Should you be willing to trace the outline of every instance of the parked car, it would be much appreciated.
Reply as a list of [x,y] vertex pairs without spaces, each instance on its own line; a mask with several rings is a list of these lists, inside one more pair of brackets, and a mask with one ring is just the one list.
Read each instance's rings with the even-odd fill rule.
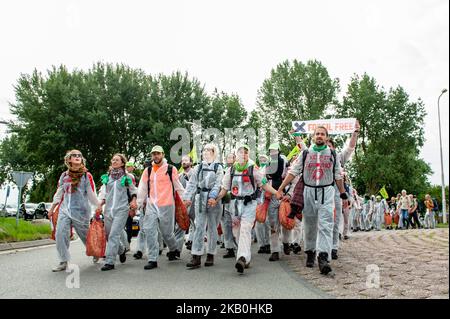
[[6,206],[2,205],[2,209],[0,211],[0,216],[11,217],[12,217],[16,216],[17,210],[17,205],[7,204]]
[[[139,212],[137,212],[136,216],[133,217],[132,228],[132,236],[135,237],[137,236],[140,230],[139,221],[141,217],[141,216]],[[143,219],[143,216],[142,217]]]
[[41,218],[45,219],[48,219],[48,211],[50,208],[52,204],[53,203],[46,203],[42,202],[38,204],[34,212],[35,216],[35,218],[39,219]]
[[20,211],[19,211],[21,215],[18,216],[24,218],[24,220],[29,220],[36,219],[35,210],[37,208],[37,204],[33,203],[27,203],[23,204],[22,202],[21,206]]

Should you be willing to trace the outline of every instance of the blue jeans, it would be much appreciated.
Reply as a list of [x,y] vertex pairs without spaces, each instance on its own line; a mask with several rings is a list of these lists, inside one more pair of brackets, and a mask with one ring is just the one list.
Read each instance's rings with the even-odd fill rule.
[[403,228],[404,228],[408,229],[410,224],[409,214],[407,209],[401,209],[401,214],[403,222]]

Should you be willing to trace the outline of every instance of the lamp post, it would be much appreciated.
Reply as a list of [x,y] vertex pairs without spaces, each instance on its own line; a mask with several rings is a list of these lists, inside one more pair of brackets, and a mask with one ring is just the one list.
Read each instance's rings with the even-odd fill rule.
[[444,172],[443,167],[443,155],[442,144],[441,131],[440,110],[440,104],[439,106],[440,99],[443,94],[447,92],[447,89],[443,89],[440,94],[438,100],[438,111],[439,129],[440,149],[441,170],[441,177],[442,197],[442,203],[443,223],[445,224],[447,223],[446,212],[445,190]]

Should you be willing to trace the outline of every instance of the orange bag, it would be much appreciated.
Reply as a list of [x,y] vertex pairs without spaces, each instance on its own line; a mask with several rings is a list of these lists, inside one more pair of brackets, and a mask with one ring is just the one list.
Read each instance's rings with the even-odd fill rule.
[[51,238],[52,240],[56,240],[56,236],[55,238],[56,232],[57,222],[59,213],[59,209],[60,203],[55,209],[51,217],[52,229]]
[[89,228],[87,235],[86,242],[86,255],[96,257],[102,258],[101,257],[105,256],[106,246],[106,234],[103,221],[99,218],[99,214],[96,214],[96,217],[92,221]]
[[189,215],[187,210],[185,206],[178,193],[179,192],[175,192],[175,218],[177,223],[182,230],[186,231],[189,229],[190,221]]
[[256,221],[260,223],[264,223],[266,221],[268,209],[270,203],[270,199],[265,198],[264,202],[261,204],[257,205],[256,210]]
[[[56,230],[58,217],[59,213],[59,209],[62,202],[62,200],[55,209],[53,214],[51,218],[52,228],[51,238],[52,240],[56,240]],[[73,226],[71,226],[70,231],[70,237],[72,240],[73,236]]]
[[392,217],[390,213],[385,213],[384,215],[385,225],[387,226],[392,224]]
[[292,230],[295,226],[295,219],[288,218],[289,213],[290,215],[291,210],[290,203],[286,201],[281,201],[279,209],[279,219],[280,223],[284,228],[288,230]]
[[399,223],[399,221],[400,217],[398,213],[395,213],[394,218],[394,222],[397,226]]

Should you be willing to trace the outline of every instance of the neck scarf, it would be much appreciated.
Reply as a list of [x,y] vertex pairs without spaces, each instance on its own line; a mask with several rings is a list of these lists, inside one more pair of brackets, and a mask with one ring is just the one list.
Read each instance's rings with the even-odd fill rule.
[[125,175],[125,171],[123,167],[119,167],[121,168],[111,168],[110,173],[111,178],[115,179],[113,180],[118,180],[123,176]]
[[67,174],[71,179],[72,193],[76,191],[79,184],[83,175],[87,172],[87,170],[84,165],[82,165],[77,169],[75,169],[71,167],[67,172]]

